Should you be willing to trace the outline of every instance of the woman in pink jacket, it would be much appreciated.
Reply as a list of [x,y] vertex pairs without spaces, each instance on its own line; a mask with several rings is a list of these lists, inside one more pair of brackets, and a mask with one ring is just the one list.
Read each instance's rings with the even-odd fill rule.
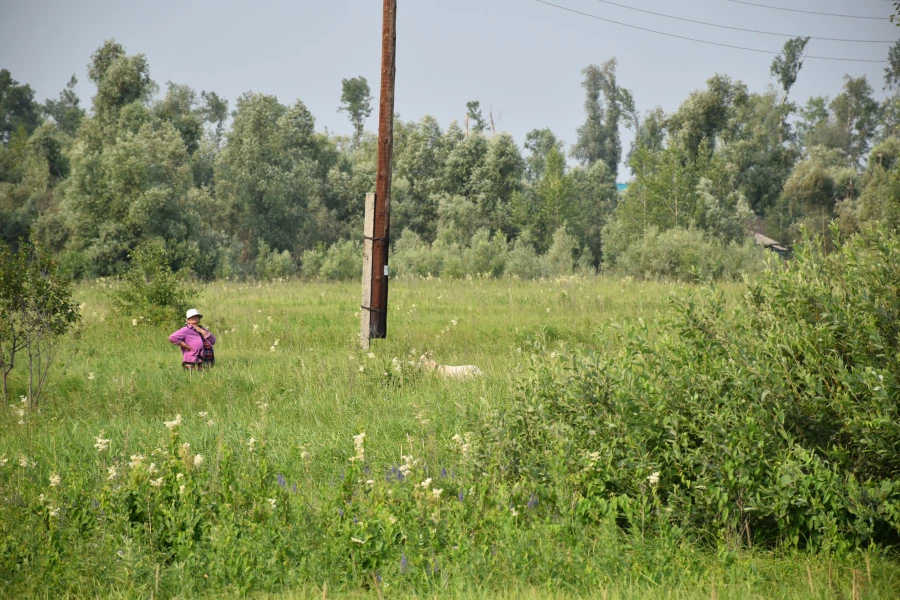
[[195,309],[189,309],[186,314],[187,324],[169,336],[169,341],[181,348],[183,359],[182,365],[186,369],[198,369],[214,366],[214,356],[212,348],[216,341],[215,336],[209,331],[199,325],[202,315]]

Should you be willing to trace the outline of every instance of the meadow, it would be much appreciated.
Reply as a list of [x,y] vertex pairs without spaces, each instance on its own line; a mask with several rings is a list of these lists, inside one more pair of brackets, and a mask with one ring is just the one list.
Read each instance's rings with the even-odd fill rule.
[[[699,292],[692,286],[592,277],[573,277],[554,280],[416,279],[391,281],[387,337],[363,351],[359,342],[359,283],[217,282],[203,286],[197,305],[216,338],[217,366],[205,372],[182,372],[179,351],[166,340],[174,326],[146,324],[142,315],[115,315],[110,305],[111,280],[82,283],[73,290],[83,316],[76,335],[66,346],[40,411],[20,399],[25,380],[14,370],[10,406],[3,417],[0,442],[0,594],[9,597],[386,597],[433,596],[518,598],[896,598],[900,593],[897,555],[877,544],[804,548],[802,544],[754,544],[708,531],[697,536],[665,523],[652,478],[643,472],[645,504],[638,517],[631,503],[616,511],[583,512],[588,494],[549,499],[590,484],[552,479],[529,486],[525,453],[505,455],[501,432],[532,426],[521,409],[524,390],[541,388],[541,364],[588,352],[599,357],[623,353],[622,336],[647,347],[673,334],[667,314]],[[477,364],[485,375],[467,380],[446,380],[417,368],[418,357],[428,350],[440,364]],[[726,308],[747,294],[745,285],[732,284],[714,291]],[[612,444],[623,432],[612,428],[602,433]]]

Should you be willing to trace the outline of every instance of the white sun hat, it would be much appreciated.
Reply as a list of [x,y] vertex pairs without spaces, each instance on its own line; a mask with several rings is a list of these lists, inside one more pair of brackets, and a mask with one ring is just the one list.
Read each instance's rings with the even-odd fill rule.
[[198,310],[191,308],[193,309],[189,309],[186,313],[186,318],[189,319],[194,316],[201,317],[202,319],[202,315]]

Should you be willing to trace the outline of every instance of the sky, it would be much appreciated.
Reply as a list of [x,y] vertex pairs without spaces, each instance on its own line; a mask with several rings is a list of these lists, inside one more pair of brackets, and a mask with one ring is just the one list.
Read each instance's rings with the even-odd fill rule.
[[[467,101],[479,100],[485,117],[492,113],[497,132],[508,131],[521,147],[529,130],[548,128],[570,148],[584,119],[583,68],[616,57],[618,85],[630,89],[641,114],[658,106],[670,113],[717,72],[745,83],[751,92],[763,92],[774,83],[768,68],[791,35],[811,36],[805,62],[790,97],[802,105],[812,96],[834,97],[840,92],[845,76],[866,76],[878,99],[883,98],[884,61],[886,57],[900,30],[888,20],[894,6],[887,0],[642,0],[397,0],[397,30],[395,112],[405,121],[417,121],[429,113],[445,128],[453,121],[464,122]],[[8,69],[18,83],[31,85],[39,102],[57,97],[73,74],[80,80],[76,89],[86,109],[96,90],[86,75],[91,54],[109,38],[121,43],[129,55],[144,54],[162,96],[168,81],[219,94],[233,110],[237,98],[248,91],[269,94],[288,105],[302,99],[316,119],[316,130],[348,135],[353,131],[346,114],[339,112],[342,79],[364,76],[372,89],[375,108],[365,127],[376,132],[380,75],[383,2],[376,0],[215,0],[0,0],[0,68]],[[625,150],[632,136],[623,131]],[[628,179],[628,172],[620,168],[620,180]],[[852,43],[822,38],[861,40]]]

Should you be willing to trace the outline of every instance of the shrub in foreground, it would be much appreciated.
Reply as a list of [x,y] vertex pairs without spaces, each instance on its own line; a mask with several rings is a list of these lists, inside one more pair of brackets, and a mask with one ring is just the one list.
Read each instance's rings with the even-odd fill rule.
[[493,447],[491,454],[505,456],[505,479],[515,482],[537,482],[540,499],[561,508],[561,502],[573,502],[587,523],[614,517],[628,527],[638,520],[662,517],[667,530],[729,544],[746,543],[844,551],[873,544],[896,546],[900,541],[900,273],[900,238],[884,232],[871,232],[839,244],[837,251],[826,256],[820,243],[807,240],[787,268],[772,268],[737,307],[730,307],[716,291],[676,301],[677,312],[655,340],[641,324],[607,329],[611,343],[604,353],[580,350],[548,356],[539,343],[522,372],[513,406],[497,415],[483,435]]

